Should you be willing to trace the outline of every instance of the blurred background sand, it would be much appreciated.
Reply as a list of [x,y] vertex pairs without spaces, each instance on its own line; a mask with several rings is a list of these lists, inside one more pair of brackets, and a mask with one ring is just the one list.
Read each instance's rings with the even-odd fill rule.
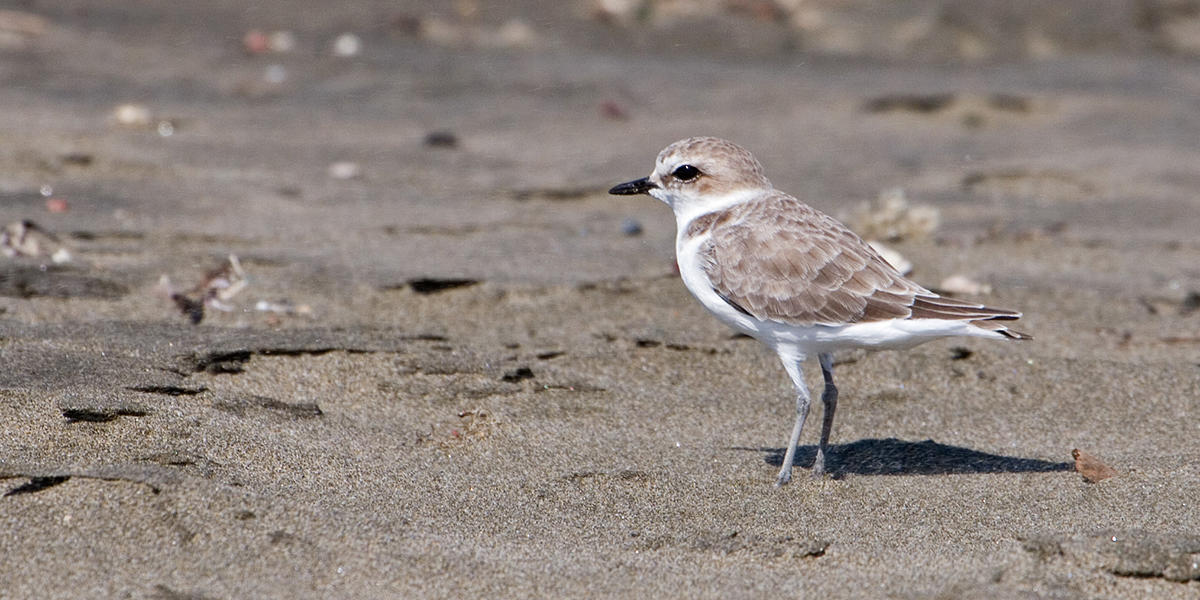
[[[721,0],[169,3],[23,0],[0,7],[0,509],[0,598],[588,597],[1191,598],[1200,590],[1200,466],[1200,3],[1187,0],[1020,2]],[[910,263],[918,283],[1021,311],[1032,342],[939,341],[908,352],[838,355],[841,399],[830,478],[772,487],[792,413],[791,386],[775,358],[755,341],[732,336],[689,296],[674,271],[672,213],[650,198],[607,196],[610,185],[646,175],[663,145],[692,134],[725,136],[753,150],[775,185],[877,237]],[[1116,477],[1086,484],[1071,457],[1076,447],[1114,468]],[[803,437],[799,463],[811,463],[816,430]]]

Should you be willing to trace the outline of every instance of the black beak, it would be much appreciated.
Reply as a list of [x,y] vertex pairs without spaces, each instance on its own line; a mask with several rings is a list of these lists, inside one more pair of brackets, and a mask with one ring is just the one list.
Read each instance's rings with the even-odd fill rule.
[[648,177],[620,184],[610,189],[608,194],[617,195],[629,195],[644,194],[657,187],[656,185],[650,182]]

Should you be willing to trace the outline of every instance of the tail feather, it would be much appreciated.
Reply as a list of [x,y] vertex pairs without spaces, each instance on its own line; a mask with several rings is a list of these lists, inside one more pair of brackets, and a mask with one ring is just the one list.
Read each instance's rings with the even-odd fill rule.
[[973,320],[969,324],[986,330],[994,331],[1010,339],[1017,340],[1032,340],[1033,336],[1018,331],[1012,330],[1002,323],[989,319]]
[[1003,322],[1017,320],[1022,316],[1020,312],[989,307],[979,304],[947,297],[929,295],[931,296],[916,296],[911,307],[911,318],[925,318],[969,321],[971,325],[990,331],[993,331],[1013,340],[1026,340],[1033,339],[1031,335],[1009,329]]

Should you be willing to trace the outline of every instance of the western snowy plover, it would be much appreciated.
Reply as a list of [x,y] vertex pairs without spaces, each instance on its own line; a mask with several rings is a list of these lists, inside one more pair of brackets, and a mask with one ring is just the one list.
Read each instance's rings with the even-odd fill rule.
[[1019,319],[1021,313],[940,296],[905,278],[854,232],[831,217],[772,187],[755,156],[737,144],[711,137],[694,137],[671,144],[659,154],[651,176],[612,187],[610,195],[649,194],[672,207],[677,221],[676,255],[682,279],[692,295],[722,322],[763,342],[777,353],[797,390],[796,417],[776,485],[790,482],[796,450],[811,402],[800,365],[810,356],[817,355],[824,378],[822,429],[812,475],[822,475],[838,394],[833,381],[833,351],[841,349],[900,349],[947,336],[1027,339],[1031,337],[1007,328],[1005,322]]

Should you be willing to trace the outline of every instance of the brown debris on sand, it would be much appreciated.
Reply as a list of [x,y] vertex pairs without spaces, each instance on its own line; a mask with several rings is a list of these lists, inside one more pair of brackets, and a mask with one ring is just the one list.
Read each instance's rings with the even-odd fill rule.
[[71,254],[58,238],[32,221],[28,220],[21,220],[11,223],[0,230],[0,255],[10,258],[25,257],[48,257],[56,264],[65,263],[71,261]]
[[1097,458],[1078,449],[1073,449],[1071,453],[1075,463],[1075,468],[1082,476],[1084,481],[1088,483],[1095,483],[1119,475],[1116,470],[1101,461]]
[[193,324],[198,324],[203,320],[205,307],[228,312],[234,309],[228,302],[248,285],[247,277],[236,255],[231,254],[226,262],[209,272],[201,282],[186,292],[176,290],[167,275],[161,275],[159,288]]

